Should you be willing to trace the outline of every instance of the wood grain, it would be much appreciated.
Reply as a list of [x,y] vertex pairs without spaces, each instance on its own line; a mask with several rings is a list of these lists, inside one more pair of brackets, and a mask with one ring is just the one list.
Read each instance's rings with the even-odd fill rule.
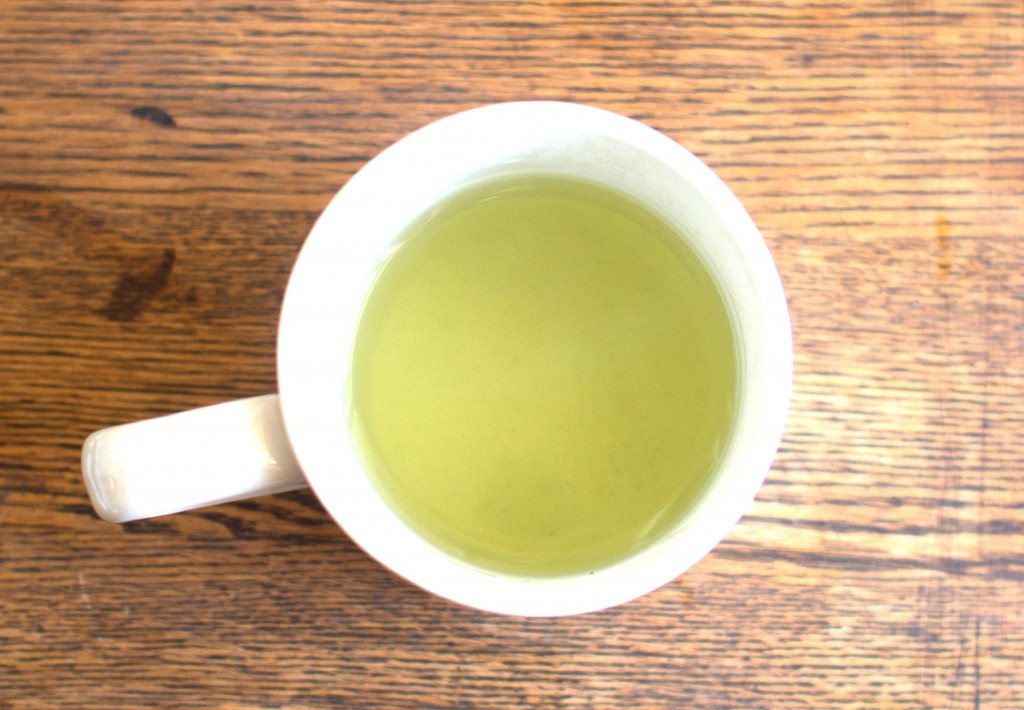
[[[1024,426],[1021,404],[1024,347],[1024,5],[1018,0],[583,2],[171,1],[11,1],[0,9],[0,707],[454,707],[1017,708],[1024,704]],[[576,619],[528,620],[487,616],[439,601],[391,576],[354,547],[306,491],[121,526],[105,524],[92,515],[77,469],[83,436],[104,425],[274,390],[275,317],[294,256],[317,214],[337,188],[375,152],[430,119],[485,102],[525,98],[565,99],[595,104],[641,119],[680,141],[717,170],[746,204],[776,256],[792,309],[797,355],[793,413],[775,466],[750,513],[718,549],[678,581],[630,605]]]

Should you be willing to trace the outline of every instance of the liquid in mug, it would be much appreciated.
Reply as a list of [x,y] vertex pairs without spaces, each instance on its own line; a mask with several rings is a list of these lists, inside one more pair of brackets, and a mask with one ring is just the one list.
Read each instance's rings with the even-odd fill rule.
[[405,229],[369,292],[356,333],[349,385],[352,434],[362,462],[389,505],[413,530],[448,553],[481,568],[517,575],[556,576],[590,572],[610,565],[662,538],[696,501],[713,474],[729,438],[737,395],[737,356],[727,307],[702,261],[674,228],[638,201],[603,186],[566,176],[520,175],[488,179],[454,191]]

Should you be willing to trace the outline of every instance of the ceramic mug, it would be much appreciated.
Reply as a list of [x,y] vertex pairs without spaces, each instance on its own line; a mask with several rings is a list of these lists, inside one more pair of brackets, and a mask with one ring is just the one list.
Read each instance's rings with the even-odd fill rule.
[[[710,169],[674,141],[641,123],[601,109],[561,102],[516,102],[481,107],[443,118],[401,139],[365,165],[330,202],[304,243],[288,284],[281,313],[278,340],[278,394],[237,401],[101,430],[88,437],[83,448],[83,475],[95,509],[106,521],[121,522],[310,486],[332,517],[359,546],[392,571],[434,594],[484,611],[527,616],[557,616],[593,611],[629,601],[672,581],[721,541],[751,503],[771,465],[783,431],[791,390],[792,342],[786,302],[776,268],[761,235],[739,201]],[[528,577],[495,573],[455,558],[424,540],[392,511],[361,467],[348,431],[345,391],[355,330],[361,308],[383,254],[403,228],[458,185],[508,167],[581,177],[637,197],[681,232],[709,268],[730,311],[736,341],[740,393],[731,436],[711,483],[694,506],[658,541],[606,569],[560,577]]]

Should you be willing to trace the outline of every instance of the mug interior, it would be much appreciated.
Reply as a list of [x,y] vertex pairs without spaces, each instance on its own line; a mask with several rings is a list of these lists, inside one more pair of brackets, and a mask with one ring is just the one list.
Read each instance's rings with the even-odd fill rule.
[[[563,615],[597,610],[633,599],[672,580],[711,550],[738,520],[764,480],[781,437],[791,386],[792,354],[789,318],[779,277],[763,239],[737,199],[709,168],[671,139],[639,123],[613,113],[582,105],[550,102],[523,102],[488,106],[447,117],[410,134],[374,158],[347,183],[321,215],[303,247],[288,285],[281,316],[278,350],[278,372],[284,421],[298,461],[325,508],[358,545],[388,568],[421,587],[459,603],[494,612],[532,616]],[[424,541],[391,510],[365,474],[348,433],[347,385],[354,337],[365,298],[402,229],[453,190],[483,178],[518,172],[575,176],[606,185],[651,208],[686,237],[715,280],[728,309],[736,341],[739,393],[732,435],[717,472],[698,501],[661,540],[618,564],[585,574],[534,578],[500,574],[471,566]]]

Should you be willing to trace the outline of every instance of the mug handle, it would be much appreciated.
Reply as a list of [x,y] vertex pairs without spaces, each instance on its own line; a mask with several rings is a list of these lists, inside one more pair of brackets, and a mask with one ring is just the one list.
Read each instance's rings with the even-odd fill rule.
[[296,460],[286,434],[278,395],[272,394],[215,405],[99,430],[85,440],[82,452],[83,477],[94,508],[101,518],[116,524],[221,503],[308,487],[307,482]]

